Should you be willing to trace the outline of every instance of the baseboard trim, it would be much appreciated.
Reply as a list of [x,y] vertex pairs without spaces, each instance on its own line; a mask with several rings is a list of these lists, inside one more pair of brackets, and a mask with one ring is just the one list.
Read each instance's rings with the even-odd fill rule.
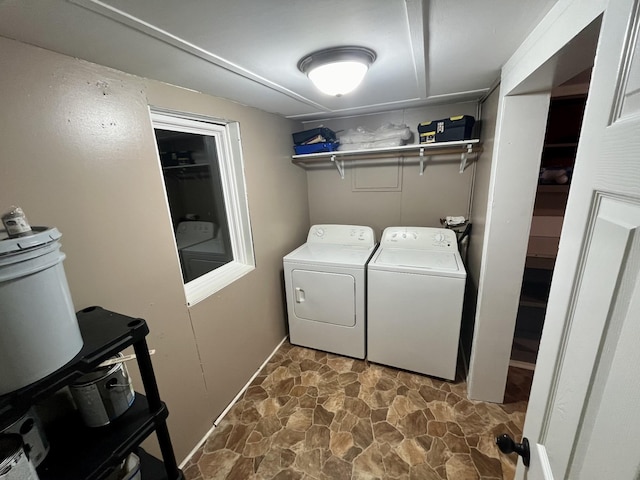
[[260,366],[243,387],[213,423],[212,427],[203,437],[189,453],[181,463],[180,462],[179,468],[183,468],[189,460],[206,441],[229,411],[237,402],[260,372],[266,365],[280,348],[289,336],[285,336],[282,340]]

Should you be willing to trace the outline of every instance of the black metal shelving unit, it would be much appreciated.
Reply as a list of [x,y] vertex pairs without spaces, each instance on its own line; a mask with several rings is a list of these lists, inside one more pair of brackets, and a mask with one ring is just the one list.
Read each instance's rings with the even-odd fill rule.
[[[76,313],[84,343],[80,353],[67,364],[41,380],[14,392],[0,397],[0,421],[44,399],[83,375],[93,370],[102,362],[129,346],[134,348],[144,388],[145,395],[136,392],[134,404],[121,416],[106,426],[97,428],[85,427],[78,414],[72,413],[48,425],[45,431],[50,443],[50,451],[45,460],[37,469],[40,479],[100,480],[106,478],[130,452],[136,452],[141,459],[141,471],[143,480],[183,480],[183,475],[177,465],[166,423],[168,410],[160,398],[154,373],[145,338],[149,331],[145,321],[106,310],[100,307],[90,307]],[[162,460],[153,457],[139,447],[140,443],[155,431],[162,455]]]

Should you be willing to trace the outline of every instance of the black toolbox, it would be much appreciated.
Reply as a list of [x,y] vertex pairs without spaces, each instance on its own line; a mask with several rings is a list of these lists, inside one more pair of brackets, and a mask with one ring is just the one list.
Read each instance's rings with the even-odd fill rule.
[[474,116],[462,115],[439,120],[423,122],[418,125],[419,143],[427,143],[457,141],[471,139],[475,120]]

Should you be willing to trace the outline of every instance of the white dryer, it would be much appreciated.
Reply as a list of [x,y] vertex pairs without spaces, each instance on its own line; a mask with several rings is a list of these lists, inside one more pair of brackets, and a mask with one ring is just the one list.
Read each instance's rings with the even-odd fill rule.
[[357,358],[365,358],[365,313],[366,265],[375,249],[375,236],[371,227],[343,225],[314,225],[310,229],[306,243],[283,258],[290,341],[294,344]]
[[421,227],[390,227],[384,230],[379,248],[368,265],[368,336],[367,341],[368,357],[370,361],[451,380],[455,378],[466,274],[457,246],[456,236],[452,230]]
[[214,239],[216,234],[217,226],[213,222],[199,221],[185,221],[179,223],[176,229],[175,235],[176,243],[180,259],[184,282],[191,281],[194,277],[189,267],[191,260],[194,255],[189,253],[189,250],[195,246]]
[[185,281],[190,281],[203,275],[227,263],[233,258],[226,252],[222,235],[218,231],[214,237],[202,242],[186,247],[181,250],[181,255],[184,266],[185,274]]
[[179,252],[183,249],[207,240],[213,238],[216,230],[216,226],[213,222],[197,221],[185,221],[179,223],[176,229],[175,235],[177,247]]

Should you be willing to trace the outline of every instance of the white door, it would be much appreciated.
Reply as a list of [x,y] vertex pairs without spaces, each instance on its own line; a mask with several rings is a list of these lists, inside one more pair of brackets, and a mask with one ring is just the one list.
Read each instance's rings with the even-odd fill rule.
[[611,0],[605,12],[576,162],[576,167],[564,224],[524,432],[530,443],[532,465],[527,469],[519,462],[517,479],[568,479],[640,479],[640,452],[637,441],[640,437],[640,201],[640,48],[638,44],[639,0]]

